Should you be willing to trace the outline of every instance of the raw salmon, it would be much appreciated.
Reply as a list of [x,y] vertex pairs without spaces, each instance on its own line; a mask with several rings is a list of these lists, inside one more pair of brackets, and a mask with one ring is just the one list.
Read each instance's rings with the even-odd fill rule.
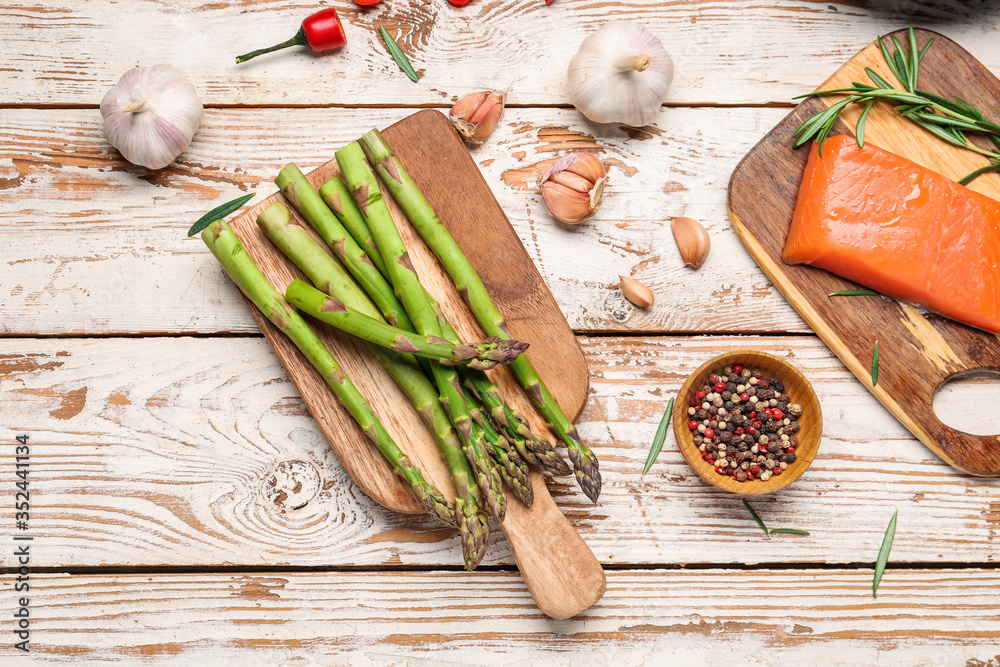
[[821,158],[813,143],[782,257],[787,264],[812,264],[881,293],[994,333],[1000,333],[1000,203],[904,158],[869,144],[859,149],[854,138],[843,135],[827,138]]

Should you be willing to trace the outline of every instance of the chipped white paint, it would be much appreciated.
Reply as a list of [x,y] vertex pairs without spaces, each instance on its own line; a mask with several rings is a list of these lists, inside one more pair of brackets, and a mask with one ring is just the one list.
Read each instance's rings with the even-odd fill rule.
[[[902,526],[892,552],[896,562],[993,562],[1000,526],[997,480],[965,477],[935,458],[900,426],[814,337],[600,337],[582,339],[591,373],[591,397],[577,424],[581,435],[601,458],[605,484],[600,503],[592,506],[568,478],[549,480],[556,502],[604,563],[646,565],[669,563],[866,562],[878,548],[888,515],[898,506]],[[45,491],[32,514],[33,529],[45,545],[35,561],[38,566],[157,565],[460,565],[456,536],[427,517],[400,517],[382,509],[357,490],[331,452],[266,343],[256,338],[0,340],[0,425],[0,440],[27,431],[33,444],[33,483]],[[687,468],[670,435],[659,458],[644,479],[639,474],[667,400],[705,359],[732,347],[760,348],[792,359],[819,391],[824,417],[824,441],[812,467],[788,491],[753,502],[768,524],[811,530],[809,539],[786,536],[769,541],[748,518],[739,501],[706,485]],[[316,466],[322,479],[318,497],[294,512],[284,513],[259,495],[276,462],[296,459]],[[511,554],[497,531],[485,564],[512,564]],[[1000,434],[1000,417],[981,404],[977,414],[987,415]],[[0,479],[0,495],[13,490],[13,478]],[[956,410],[957,404],[945,399],[944,410]]]
[[[1000,578],[995,570],[888,570],[882,580],[877,601],[871,598],[871,570],[821,570],[746,571],[709,569],[697,571],[608,572],[608,591],[601,602],[574,619],[556,622],[541,616],[516,573],[400,572],[346,573],[267,573],[130,575],[105,577],[47,574],[34,578],[31,614],[36,639],[30,656],[16,656],[27,664],[118,661],[139,665],[160,664],[167,653],[171,662],[204,664],[367,665],[588,665],[640,667],[669,664],[706,666],[800,664],[842,667],[857,665],[995,665],[1000,625],[995,610],[995,596]],[[0,657],[15,654],[10,641],[0,645]]]
[[[999,8],[992,2],[957,3],[940,0],[921,2],[918,13],[905,0],[880,0],[876,3],[729,0],[725,5],[705,0],[676,3],[648,0],[608,3],[591,0],[560,0],[553,6],[542,6],[538,0],[480,1],[458,9],[442,1],[385,2],[366,10],[346,2],[335,5],[346,23],[348,47],[340,52],[313,54],[299,47],[236,66],[237,54],[287,40],[315,6],[291,0],[205,3],[201,0],[92,0],[58,3],[58,9],[30,0],[7,0],[0,8],[0,25],[4,25],[4,67],[0,69],[0,89],[4,103],[48,103],[52,101],[96,105],[109,87],[130,67],[170,61],[190,78],[205,101],[214,104],[337,104],[435,104],[448,107],[460,94],[490,88],[511,89],[512,104],[568,104],[565,69],[584,38],[608,20],[640,21],[663,41],[677,68],[668,103],[782,103],[814,87],[876,36],[915,23],[954,38],[990,67],[1000,71],[997,49]],[[422,78],[418,84],[411,83],[391,60],[373,28],[384,23],[408,53]]]
[[[335,148],[356,138],[374,125],[384,127],[412,113],[412,109],[347,110],[341,109],[209,110],[193,144],[170,169],[154,174],[128,164],[104,142],[93,111],[0,110],[0,157],[12,158],[18,171],[0,183],[0,225],[8,242],[4,255],[9,272],[0,286],[0,309],[6,334],[66,334],[251,332],[257,329],[235,291],[199,239],[185,237],[189,225],[207,210],[244,192],[258,192],[257,201],[276,189],[271,180],[289,160],[308,170],[331,159]],[[803,323],[747,255],[732,229],[726,213],[725,191],[732,168],[760,137],[748,125],[777,123],[787,112],[773,109],[670,109],[641,134],[583,124],[574,111],[550,109],[510,109],[499,132],[473,153],[486,179],[570,323],[578,331],[708,332],[713,331],[807,331]],[[555,157],[576,149],[596,151],[611,170],[602,208],[597,217],[572,229],[554,222],[531,185]],[[668,220],[678,214],[703,221],[712,237],[713,251],[700,271],[685,267],[677,254]],[[624,300],[618,288],[619,274],[632,275],[652,289],[657,301],[642,312]],[[283,128],[263,142],[261,128]]]

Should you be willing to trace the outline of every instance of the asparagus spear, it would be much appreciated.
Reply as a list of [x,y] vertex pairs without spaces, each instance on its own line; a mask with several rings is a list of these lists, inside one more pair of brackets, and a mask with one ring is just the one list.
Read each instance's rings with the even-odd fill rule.
[[301,317],[291,308],[269,282],[247,253],[241,242],[226,222],[220,219],[210,224],[202,233],[202,239],[230,277],[264,315],[290,339],[319,373],[340,402],[351,415],[397,474],[404,480],[429,513],[436,515],[447,524],[457,528],[455,509],[436,488],[426,481],[388,434],[366,400],[347,376],[334,357]]
[[443,338],[426,336],[402,330],[349,308],[341,301],[318,290],[300,280],[295,280],[287,287],[285,296],[289,303],[299,310],[336,328],[361,338],[366,341],[395,351],[437,360],[444,365],[468,365],[473,368],[487,369],[502,363],[509,363],[526,348],[518,341],[504,341],[494,338],[489,338],[479,343],[456,345]]
[[[377,179],[368,166],[360,146],[355,142],[340,149],[335,155],[345,181],[362,211],[367,216],[369,227],[383,258],[397,297],[403,304],[418,333],[428,336],[441,336],[439,318],[410,263],[406,248],[384,199]],[[477,481],[492,515],[501,522],[507,507],[500,475],[487,452],[484,434],[481,427],[472,421],[469,408],[456,371],[432,362],[431,369],[440,393],[440,398],[462,440],[467,458],[476,472]]]
[[[523,417],[517,410],[507,405],[499,390],[485,374],[463,368],[458,370],[465,386],[471,391],[487,395],[482,401],[489,401],[488,408],[506,438],[526,461],[556,475],[567,475],[572,470],[547,440],[534,434]],[[383,262],[364,215],[340,177],[334,177],[320,188],[320,193],[356,241],[369,255],[376,264]],[[461,340],[443,315],[437,303],[421,286],[433,309],[437,312],[443,338],[460,345]],[[328,280],[324,275],[309,278],[325,292],[334,295],[331,291],[321,286]],[[478,388],[474,388],[470,383],[470,378],[475,378]],[[401,323],[399,328],[408,328]],[[514,426],[507,425],[509,419]],[[308,270],[300,265],[308,274]]]
[[[449,274],[459,292],[463,294],[481,326],[488,336],[511,337],[504,320],[472,265],[377,130],[373,129],[361,138],[360,143],[367,156],[390,193]],[[545,418],[548,424],[567,446],[578,482],[586,495],[595,503],[600,494],[601,480],[598,459],[580,440],[575,427],[555,401],[526,356],[522,355],[509,366]]]
[[322,185],[319,190],[320,195],[345,228],[371,260],[385,278],[389,278],[380,252],[368,227],[367,222],[350,192],[340,177],[335,176]]
[[533,433],[523,415],[503,401],[499,388],[488,379],[484,373],[467,372],[462,369],[460,374],[467,389],[474,394],[510,442],[527,462],[558,476],[570,474],[570,467],[549,442]]
[[503,480],[517,498],[529,508],[533,501],[533,491],[529,477],[527,465],[511,445],[493,426],[488,417],[482,416],[477,422],[483,427],[485,438],[489,448],[489,452]]
[[[376,346],[370,346],[373,352],[407,396],[432,432],[437,446],[448,467],[456,492],[455,507],[466,569],[473,570],[485,554],[489,533],[488,517],[479,509],[486,506],[460,442],[438,397],[436,389],[411,356],[401,354]],[[344,270],[305,229],[294,223],[283,205],[276,203],[258,215],[257,221],[272,242],[302,270],[313,282],[357,311],[375,318],[382,318],[380,313],[365,294],[351,279]]]
[[275,179],[276,184],[285,196],[317,232],[385,315],[389,323],[403,328],[401,317],[405,317],[405,312],[373,261],[361,248],[327,206],[296,165],[290,164],[283,168]]

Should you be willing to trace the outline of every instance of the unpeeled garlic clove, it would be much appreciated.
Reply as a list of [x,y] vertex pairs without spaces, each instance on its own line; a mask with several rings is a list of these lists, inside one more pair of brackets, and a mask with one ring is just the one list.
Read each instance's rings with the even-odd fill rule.
[[560,159],[547,170],[540,181],[540,189],[547,208],[557,220],[567,224],[578,224],[589,218],[599,210],[602,200],[603,190],[607,176],[604,164],[590,153],[577,152]]
[[493,90],[474,93],[461,98],[452,108],[450,112],[450,118],[457,131],[470,143],[476,145],[480,144],[493,133],[503,113],[505,104],[505,92]]
[[673,217],[671,224],[673,236],[685,264],[696,269],[702,266],[708,256],[711,244],[708,233],[700,223],[693,219],[685,217]]
[[646,308],[652,305],[654,300],[653,294],[649,288],[640,282],[630,277],[620,276],[620,286],[623,294],[631,303],[640,308]]

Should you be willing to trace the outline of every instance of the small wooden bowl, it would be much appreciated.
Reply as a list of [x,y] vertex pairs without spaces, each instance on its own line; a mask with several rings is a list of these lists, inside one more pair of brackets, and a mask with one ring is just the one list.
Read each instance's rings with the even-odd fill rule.
[[[748,496],[768,494],[785,488],[801,476],[813,461],[822,439],[822,417],[818,399],[810,383],[796,368],[781,358],[763,352],[747,350],[735,350],[717,356],[706,362],[693,373],[679,390],[673,412],[674,433],[678,448],[689,465],[702,479],[725,491]],[[692,395],[706,383],[708,376],[726,367],[737,363],[751,369],[759,368],[766,377],[776,377],[783,383],[792,403],[800,404],[804,410],[799,420],[801,428],[796,436],[800,442],[795,452],[797,460],[780,475],[773,475],[766,481],[754,480],[741,483],[729,476],[716,473],[714,466],[703,460],[688,425],[691,419],[687,412]]]

